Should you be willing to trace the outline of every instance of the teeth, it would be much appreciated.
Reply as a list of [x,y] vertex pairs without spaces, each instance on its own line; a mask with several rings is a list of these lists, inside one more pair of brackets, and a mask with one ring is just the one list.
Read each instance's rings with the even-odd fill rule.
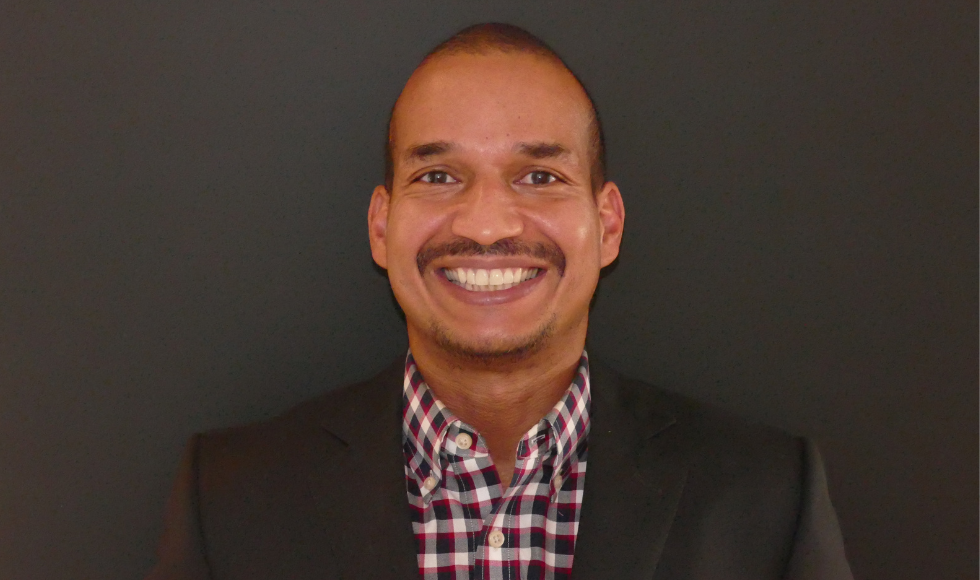
[[475,269],[458,268],[454,269],[444,269],[443,272],[447,279],[470,291],[491,291],[508,289],[537,276],[540,270],[536,268],[526,269],[517,268],[499,269]]

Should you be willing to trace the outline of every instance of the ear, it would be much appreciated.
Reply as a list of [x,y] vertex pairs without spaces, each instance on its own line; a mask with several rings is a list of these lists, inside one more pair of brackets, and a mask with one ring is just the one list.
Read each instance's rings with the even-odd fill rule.
[[617,186],[612,182],[606,182],[595,198],[602,230],[601,246],[600,250],[601,266],[604,267],[612,263],[618,256],[624,228],[625,212],[621,194]]
[[379,185],[374,189],[368,212],[368,225],[370,245],[373,259],[381,268],[387,268],[387,244],[386,237],[390,194],[384,186]]

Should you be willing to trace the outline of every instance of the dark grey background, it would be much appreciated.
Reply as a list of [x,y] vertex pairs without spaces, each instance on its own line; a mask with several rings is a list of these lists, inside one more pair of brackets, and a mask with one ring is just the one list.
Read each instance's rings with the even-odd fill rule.
[[270,416],[332,384],[365,377],[405,350],[406,342],[384,278],[371,267],[364,221],[370,190],[381,178],[381,149],[386,113],[416,62],[427,49],[466,23],[500,19],[524,25],[554,45],[588,83],[606,122],[611,173],[625,194],[628,218],[622,259],[601,286],[591,332],[591,351],[629,373],[821,441],[855,574],[862,579],[976,578],[978,541],[977,140],[977,6],[975,2],[568,2],[382,1],[380,2],[25,2],[0,6],[0,579],[139,578],[151,564],[163,505],[184,440],[194,431]]

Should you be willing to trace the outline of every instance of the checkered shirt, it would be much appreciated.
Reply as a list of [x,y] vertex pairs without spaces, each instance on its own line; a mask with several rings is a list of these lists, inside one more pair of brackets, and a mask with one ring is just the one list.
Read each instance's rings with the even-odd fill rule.
[[584,351],[574,380],[562,398],[546,416],[526,433],[517,446],[517,458],[512,483],[504,492],[482,436],[456,416],[436,398],[421,376],[410,351],[406,360],[404,384],[403,433],[407,495],[411,510],[421,579],[426,580],[546,580],[570,578],[585,479],[590,400],[588,356]]

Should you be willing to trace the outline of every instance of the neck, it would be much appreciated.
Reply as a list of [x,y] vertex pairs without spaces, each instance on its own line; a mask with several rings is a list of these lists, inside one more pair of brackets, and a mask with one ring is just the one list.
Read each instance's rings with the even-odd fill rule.
[[457,417],[477,430],[486,442],[502,483],[506,487],[510,482],[516,460],[516,446],[525,433],[548,413],[566,392],[574,377],[584,347],[585,329],[584,324],[582,330],[566,340],[552,342],[536,352],[515,360],[478,361],[456,357],[409,330],[409,341],[418,369],[433,392]]

